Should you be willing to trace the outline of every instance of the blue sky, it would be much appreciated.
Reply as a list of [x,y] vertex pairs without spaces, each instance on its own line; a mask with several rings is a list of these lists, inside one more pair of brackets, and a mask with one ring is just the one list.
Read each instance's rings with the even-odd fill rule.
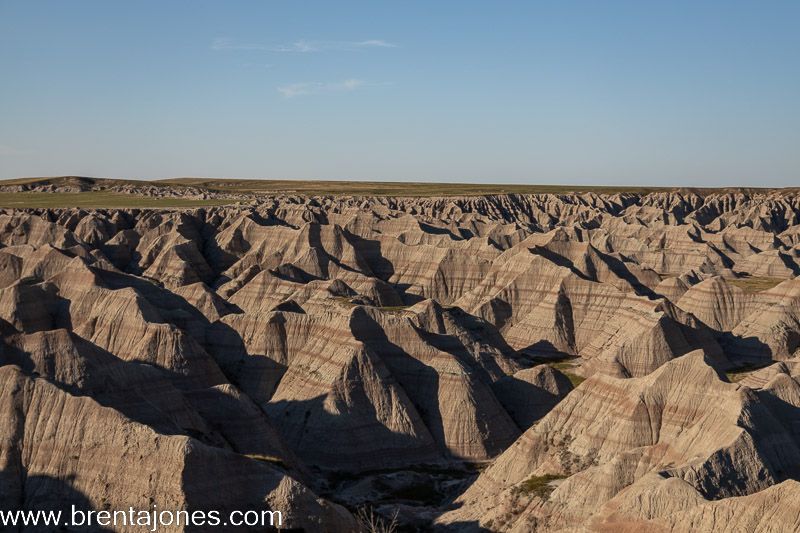
[[456,181],[518,183],[800,186],[800,1],[644,1],[300,1],[0,1],[0,177],[70,174],[135,178],[190,176],[265,178]]

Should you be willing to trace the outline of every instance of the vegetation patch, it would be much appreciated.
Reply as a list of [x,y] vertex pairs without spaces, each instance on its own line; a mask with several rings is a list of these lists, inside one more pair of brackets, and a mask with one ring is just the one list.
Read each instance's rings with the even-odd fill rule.
[[347,307],[354,307],[359,306],[373,308],[384,312],[395,313],[404,311],[410,308],[412,305],[388,306],[375,306],[363,303],[355,302],[351,299],[346,297],[337,297],[339,296],[331,298],[337,303]]
[[280,457],[276,456],[267,455],[261,454],[242,454],[249,458],[262,462],[268,463],[272,465],[278,466],[282,468],[286,468],[286,464],[284,462]]
[[586,378],[570,372],[564,371],[562,373],[569,379],[573,387],[578,387],[581,383],[585,381]]
[[730,284],[740,288],[747,293],[755,293],[770,289],[785,281],[784,279],[767,277],[745,277],[725,280]]
[[375,308],[385,312],[399,312],[404,311],[411,307],[410,305],[402,305],[398,306],[374,306]]
[[745,371],[743,370],[738,370],[734,371],[729,371],[725,373],[727,378],[731,383],[735,383],[740,381],[744,379],[750,372],[750,370]]
[[769,361],[762,364],[750,364],[731,370],[724,372],[729,382],[735,383],[740,381],[747,377],[751,373],[771,365],[775,361]]
[[555,362],[547,362],[548,366],[557,370],[564,374],[570,381],[575,388],[587,379],[570,371],[575,368],[575,364],[572,362],[577,358],[572,358]]
[[548,474],[543,476],[532,476],[513,489],[515,493],[538,497],[547,500],[555,487],[554,481],[565,479],[566,476]]
[[461,478],[467,475],[479,473],[489,467],[493,463],[490,461],[483,461],[481,462],[464,462],[448,464],[422,464],[410,465],[401,469],[394,468],[376,469],[363,471],[356,473],[341,471],[333,471],[329,472],[329,479],[332,485],[336,485],[342,482],[353,481],[360,479],[367,476],[395,473],[402,470],[429,475],[438,475],[456,478]]

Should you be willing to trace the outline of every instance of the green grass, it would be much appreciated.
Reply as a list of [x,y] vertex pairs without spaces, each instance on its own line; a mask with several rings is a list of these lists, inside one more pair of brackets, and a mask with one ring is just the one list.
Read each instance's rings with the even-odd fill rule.
[[[174,178],[153,182],[164,184],[197,186],[217,190],[245,192],[282,192],[315,195],[345,194],[350,195],[407,196],[476,196],[492,194],[556,194],[593,192],[598,194],[666,192],[678,190],[678,187],[666,187],[570,185],[523,184],[430,183],[418,182],[394,182],[291,180],[264,180],[192,178]],[[680,188],[701,195],[724,192],[756,193],[769,191],[775,189],[745,188]]]
[[332,485],[336,485],[342,482],[349,481],[354,481],[369,476],[395,473],[399,471],[408,471],[421,474],[447,476],[457,478],[462,478],[466,476],[479,473],[486,469],[492,464],[491,461],[471,462],[464,461],[450,464],[421,464],[411,465],[401,468],[390,468],[366,470],[355,473],[351,471],[330,471],[328,475]]
[[561,371],[570,381],[573,387],[577,387],[586,380],[586,378],[567,371]]
[[556,488],[551,483],[557,480],[563,479],[567,476],[553,475],[548,474],[543,476],[532,476],[514,488],[515,493],[536,496],[541,498],[547,500],[552,492]]
[[282,468],[286,468],[284,461],[280,457],[260,454],[243,454],[248,458],[273,465],[278,466]]
[[[436,183],[406,182],[379,182],[263,179],[230,179],[185,177],[146,181],[142,180],[110,179],[70,176],[55,177],[18,178],[9,180],[0,180],[0,186],[29,184],[42,185],[68,185],[89,187],[93,186],[138,185],[185,187],[190,186],[219,192],[264,193],[283,193],[313,195],[365,195],[414,197],[423,196],[475,196],[493,194],[556,194],[593,192],[610,194],[621,193],[647,193],[679,190],[674,187],[606,186],[580,185],[512,184]],[[682,188],[681,191],[689,191],[701,195],[726,192],[761,193],[779,189],[739,188]]]
[[268,180],[228,180],[193,178],[176,178],[178,179],[161,180],[157,183],[165,184],[203,187],[213,190],[233,192],[273,192],[315,195],[344,194],[349,195],[408,196],[475,196],[491,194],[529,194],[582,192],[613,193],[625,192],[636,193],[650,192],[658,190],[671,190],[667,188],[625,187],[617,186],[508,185],[496,184],[395,182],[322,181]]
[[767,277],[746,277],[742,278],[730,279],[725,280],[732,285],[740,288],[747,293],[755,293],[770,289],[776,286],[785,280],[783,279]]
[[168,198],[149,197],[99,191],[90,191],[78,193],[28,192],[0,193],[0,207],[11,208],[65,208],[72,207],[95,208],[160,208],[175,207],[179,208],[222,205],[235,203],[232,199],[208,199]]
[[730,371],[724,372],[727,378],[731,383],[735,383],[740,381],[749,375],[750,371],[737,370],[735,371]]
[[399,312],[404,311],[410,308],[410,305],[401,305],[399,306],[372,306],[375,308],[382,311],[387,312]]
[[563,373],[570,381],[574,387],[579,386],[587,378],[585,378],[569,371],[575,366],[571,359],[554,362],[546,362],[549,366]]
[[585,378],[569,372],[563,372],[570,381],[572,383],[573,387],[577,387],[583,382],[587,379]]
[[773,361],[756,364],[750,364],[731,370],[725,372],[726,377],[731,383],[735,383],[741,381],[753,372],[769,366],[775,362]]
[[[579,185],[512,184],[436,183],[410,182],[382,182],[295,180],[263,180],[192,178],[163,179],[153,183],[198,186],[216,190],[235,191],[286,192],[309,194],[385,195],[390,196],[471,196],[493,194],[542,194],[547,193],[560,194],[573,192],[618,193],[645,193],[679,190],[675,187],[607,186]],[[753,193],[770,191],[775,189],[749,188],[680,188],[701,195],[724,192],[738,192]]]
[[332,299],[336,302],[346,307],[354,307],[358,306],[367,307],[380,310],[384,312],[395,313],[404,311],[411,307],[411,305],[389,306],[371,306],[366,304],[362,304],[353,302],[350,298],[344,297],[333,297]]

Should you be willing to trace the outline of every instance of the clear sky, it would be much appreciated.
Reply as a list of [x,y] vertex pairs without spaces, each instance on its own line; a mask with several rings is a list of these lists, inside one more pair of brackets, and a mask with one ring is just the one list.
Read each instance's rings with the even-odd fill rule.
[[511,183],[800,186],[800,1],[740,0],[364,1],[66,1],[0,0],[0,177],[71,174],[110,177],[151,178],[178,176],[322,179],[464,181]]

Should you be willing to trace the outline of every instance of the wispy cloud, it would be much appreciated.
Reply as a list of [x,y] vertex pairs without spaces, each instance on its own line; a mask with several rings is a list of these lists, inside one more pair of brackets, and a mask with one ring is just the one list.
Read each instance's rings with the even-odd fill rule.
[[382,40],[366,40],[357,43],[358,46],[365,47],[394,48],[398,45]]
[[367,85],[372,85],[360,79],[351,78],[346,80],[335,82],[305,82],[289,84],[277,87],[278,92],[282,94],[285,98],[293,98],[299,96],[324,93],[337,92],[350,92]]
[[231,50],[246,51],[260,51],[282,53],[303,53],[333,51],[351,51],[374,48],[396,48],[398,45],[379,39],[371,39],[359,41],[331,41],[299,40],[289,43],[274,45],[269,45],[257,43],[239,42],[226,37],[220,37],[212,40],[211,49],[219,51]]
[[397,45],[383,40],[373,39],[360,41],[322,41],[300,40],[291,43],[270,47],[269,50],[275,52],[304,53],[330,51],[352,51],[361,49],[376,48],[396,48]]

